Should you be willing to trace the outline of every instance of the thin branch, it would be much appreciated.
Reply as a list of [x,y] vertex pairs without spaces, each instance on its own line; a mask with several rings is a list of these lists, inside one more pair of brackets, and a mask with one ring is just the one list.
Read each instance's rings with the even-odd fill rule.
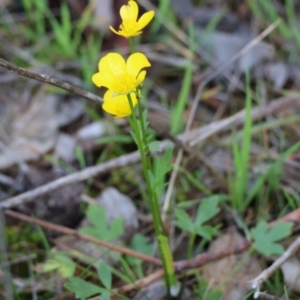
[[215,261],[228,256],[233,255],[240,254],[249,249],[251,245],[251,241],[244,241],[246,242],[241,243],[234,247],[231,247],[227,249],[218,251],[219,252],[209,253],[210,252],[200,254],[191,259],[187,260],[178,261],[174,263],[175,270],[178,272],[184,270],[202,267],[204,265],[210,262]]
[[102,98],[94,94],[77,87],[68,83],[51,76],[44,74],[42,74],[25,69],[17,66],[1,58],[0,59],[0,66],[1,66],[6,69],[14,72],[22,76],[37,80],[38,81],[50,84],[63,89],[71,93],[71,94],[75,94],[80,96],[86,99],[91,100],[99,104],[103,102]]
[[277,270],[279,269],[281,265],[293,255],[300,247],[300,235],[285,251],[278,259],[274,261],[274,262],[270,267],[266,269],[257,277],[253,280],[252,281],[252,288],[257,290],[256,291],[254,295],[254,298],[257,299],[260,294],[260,288],[263,283]]
[[[73,229],[63,226],[54,224],[49,222],[34,218],[9,210],[4,210],[6,215],[29,223],[36,224],[48,230],[54,231],[79,238],[83,240],[97,244],[114,251],[129,255],[154,264],[159,266],[163,265],[160,259],[145,255],[127,248],[122,247],[81,233]],[[251,241],[246,241],[234,247],[233,247],[213,253],[202,253],[191,259],[187,260],[178,261],[174,263],[174,267],[177,273],[178,272],[188,269],[198,268],[210,262],[218,260],[227,256],[235,254],[239,254],[243,252],[248,249],[251,245]]]
[[[134,283],[125,285],[118,288],[114,288],[112,291],[112,293],[124,294],[131,291],[132,290],[137,289],[141,289],[147,286],[153,282],[154,281],[160,279],[164,274],[164,270],[162,269],[160,269],[143,278],[139,279],[136,281]],[[99,295],[98,296],[88,299],[90,300],[97,300],[99,299]]]
[[95,166],[89,167],[81,171],[73,173],[52,181],[52,182],[46,184],[24,193],[1,202],[0,204],[0,208],[11,208],[31,201],[42,195],[52,192],[64,186],[72,183],[79,182],[89,179],[102,173],[104,173],[114,169],[138,162],[140,160],[140,156],[138,152],[134,152],[129,154],[128,154],[109,161]]
[[[59,188],[72,183],[83,181],[116,168],[135,163],[140,162],[140,156],[138,152],[134,152],[108,161],[96,166],[89,167],[83,170],[70,174],[39,187],[19,195],[0,202],[0,208],[11,208],[18,205],[35,200],[35,198],[47,193],[52,192]],[[212,135],[223,131],[233,126],[238,126],[243,124],[245,116],[245,110],[243,110],[233,116],[224,119],[193,130],[187,135],[182,134],[177,137],[181,142],[186,144],[190,141],[196,138],[202,139],[202,141]],[[296,94],[288,97],[282,97],[272,101],[268,107],[260,106],[253,108],[251,115],[252,119],[256,120],[268,114],[270,114],[277,110],[282,109],[293,103],[300,98]],[[161,145],[161,150],[164,150],[172,144],[171,142],[164,140]]]
[[258,297],[255,299],[266,300],[279,300],[281,299],[277,297],[266,293],[267,292],[259,292]]
[[161,266],[162,264],[160,259],[146,255],[124,247],[111,243],[107,242],[79,232],[73,229],[64,226],[58,225],[45,221],[38,219],[33,218],[10,210],[5,210],[5,215],[33,224],[36,224],[46,229],[64,234],[73,236],[80,239],[84,240],[88,242],[91,242],[109,249],[116,251],[120,253],[129,255],[136,258],[152,263],[156,265]]

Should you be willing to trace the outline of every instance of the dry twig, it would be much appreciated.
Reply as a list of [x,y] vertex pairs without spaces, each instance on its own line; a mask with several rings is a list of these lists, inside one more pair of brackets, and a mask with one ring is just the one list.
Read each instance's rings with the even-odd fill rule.
[[46,229],[64,234],[73,236],[86,241],[91,242],[104,247],[121,253],[126,254],[139,259],[152,263],[156,265],[161,266],[161,260],[154,257],[148,256],[130,249],[111,243],[107,242],[79,232],[73,229],[64,226],[58,225],[45,221],[37,219],[9,210],[5,210],[6,215],[29,223],[36,224]]
[[[54,231],[68,235],[74,236],[83,240],[97,244],[109,249],[125,254],[129,255],[154,264],[160,266],[162,264],[161,260],[156,258],[145,255],[127,248],[123,247],[110,243],[95,238],[81,233],[73,229],[68,228],[64,226],[58,225],[45,221],[33,218],[10,210],[5,210],[6,215],[29,223],[36,224],[48,230]],[[175,262],[174,265],[175,270],[178,272],[188,269],[198,268],[208,263],[222,258],[234,254],[239,254],[248,249],[251,245],[251,241],[247,241],[233,248],[229,248],[215,253],[205,253],[198,255],[192,259],[179,261]]]
[[95,166],[89,167],[81,171],[70,174],[55,180],[51,182],[29,191],[14,197],[8,199],[0,203],[0,208],[11,208],[31,201],[42,195],[52,192],[64,186],[69,184],[86,180],[91,178],[95,176],[113,169],[138,162],[140,160],[140,156],[138,152],[135,152],[128,154],[109,161]]
[[[162,269],[160,269],[156,271],[147,276],[136,281],[134,283],[125,285],[118,288],[114,288],[112,291],[112,295],[114,293],[123,294],[132,290],[137,289],[141,289],[147,286],[153,282],[154,281],[164,276],[164,270]],[[99,298],[99,296],[95,296],[97,297],[90,298],[89,300],[98,300]]]
[[267,292],[260,292],[257,299],[264,300],[279,300],[281,299],[277,297],[266,293]]
[[94,94],[77,87],[68,83],[51,76],[44,74],[42,74],[25,69],[17,66],[1,58],[0,59],[0,66],[1,66],[6,69],[14,72],[25,77],[31,78],[41,82],[47,83],[63,89],[71,93],[71,94],[75,94],[80,96],[84,98],[98,103],[98,104],[103,102],[102,98]]
[[[61,187],[69,184],[86,180],[91,178],[97,175],[102,174],[110,170],[127,165],[139,162],[140,156],[138,152],[133,152],[93,167],[89,167],[85,169],[65,176],[32,190],[6,200],[0,203],[0,208],[11,208],[19,205],[23,203],[29,202],[44,194],[51,192]],[[237,126],[243,124],[245,117],[245,110],[242,111],[228,118],[208,124],[208,125],[201,127],[190,132],[189,135],[181,135],[177,138],[182,142],[186,143],[196,138],[200,139],[203,141],[214,134],[222,132],[234,125]],[[290,105],[300,99],[296,94],[288,97],[283,97],[272,101],[268,107],[261,106],[255,107],[252,111],[251,116],[254,121],[266,115]],[[168,141],[164,141],[161,146],[162,151],[171,145]]]
[[295,253],[300,247],[300,235],[285,251],[278,259],[274,261],[274,262],[270,267],[266,269],[257,277],[252,281],[252,288],[257,290],[256,291],[254,295],[254,298],[257,299],[260,297],[260,288],[263,283],[278,269],[279,269],[281,265]]

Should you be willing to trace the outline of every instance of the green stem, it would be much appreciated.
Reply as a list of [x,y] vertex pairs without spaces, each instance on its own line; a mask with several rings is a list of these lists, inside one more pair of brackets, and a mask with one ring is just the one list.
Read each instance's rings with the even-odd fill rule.
[[[155,190],[153,190],[150,178],[151,166],[151,161],[149,155],[146,154],[145,149],[149,149],[148,150],[150,154],[149,147],[146,135],[146,127],[143,120],[142,115],[142,110],[140,105],[138,105],[141,116],[140,120],[141,124],[140,129],[139,127],[137,118],[134,112],[133,102],[130,94],[127,95],[128,100],[132,114],[132,119],[129,121],[133,130],[135,134],[135,138],[141,155],[143,170],[149,194],[150,202],[150,207],[153,218],[153,222],[154,226],[155,234],[159,244],[159,249],[164,269],[166,273],[165,277],[168,293],[170,292],[171,282],[169,275],[170,266],[170,258],[165,256],[165,253],[171,253],[169,245],[161,242],[163,235],[167,241],[167,238],[163,231],[163,223],[161,218],[157,196]],[[173,259],[171,255],[171,262],[173,265]]]
[[[146,126],[144,122],[143,115],[142,106],[140,102],[138,100],[138,110],[140,118],[142,138],[142,143],[141,147],[143,147],[145,154],[145,158],[147,166],[148,171],[152,171],[151,165],[150,150],[146,132]],[[148,189],[151,190],[152,196],[153,207],[161,228],[161,233],[165,233],[165,230],[163,222],[161,216],[158,202],[157,195],[155,190],[153,190],[151,183],[149,187],[148,185]]]
[[188,248],[187,257],[188,259],[192,258],[192,252],[195,241],[196,235],[193,233],[191,233],[189,239]]
[[160,217],[160,216],[161,215],[157,216],[157,212],[153,205],[154,200],[153,202],[154,197],[153,195],[153,191],[151,187],[151,183],[149,175],[149,170],[150,172],[148,159],[145,153],[145,150],[143,146],[143,141],[141,137],[139,128],[138,123],[138,121],[134,112],[134,109],[132,99],[130,94],[127,94],[127,96],[132,113],[132,122],[130,122],[133,130],[135,134],[136,141],[141,155],[142,164],[143,166],[143,170],[148,190],[150,199],[150,206],[153,217],[154,225],[154,227],[156,235],[159,235],[161,231],[160,228],[160,222],[157,222],[157,217],[161,218]]
[[150,150],[147,138],[146,132],[146,128],[143,117],[142,105],[141,104],[139,100],[137,105],[138,107],[139,116],[141,120],[141,127],[142,137],[143,143],[145,147],[147,157],[149,158],[150,154]]
[[128,40],[129,42],[130,53],[133,54],[135,51],[134,42],[133,38],[129,38]]

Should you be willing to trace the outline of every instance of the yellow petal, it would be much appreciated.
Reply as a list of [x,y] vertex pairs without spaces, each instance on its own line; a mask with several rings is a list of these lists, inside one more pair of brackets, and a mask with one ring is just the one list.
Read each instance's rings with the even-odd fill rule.
[[123,35],[121,34],[117,31],[111,26],[109,26],[110,30],[114,32],[114,33],[118,35]]
[[142,29],[147,26],[149,22],[153,19],[155,13],[154,11],[150,11],[145,13],[144,13],[138,21],[137,24],[138,22],[136,29],[138,31]]
[[108,88],[109,89],[113,83],[114,82],[114,78],[108,74],[98,72],[92,76],[92,82],[99,88],[103,86]]
[[[104,95],[104,102],[102,106],[103,109],[107,112],[119,118],[129,116],[131,113],[131,111],[127,96],[128,95],[115,95],[115,92],[108,90]],[[135,107],[137,103],[137,99],[135,93],[131,93],[131,97],[133,105],[133,107]]]
[[136,79],[138,75],[143,68],[151,66],[151,65],[146,56],[142,53],[135,53],[131,55],[130,55],[127,61],[126,65],[127,69],[127,73],[133,75]]
[[141,84],[144,80],[146,75],[146,71],[141,71],[138,76],[136,80],[137,86]]
[[104,73],[109,74],[116,77],[126,72],[126,66],[125,61],[121,55],[117,53],[110,53],[105,56],[99,61],[99,69],[100,73]]
[[123,21],[124,20],[129,20],[136,21],[138,16],[138,13],[139,9],[137,3],[134,1],[130,0],[127,5],[123,5],[120,10],[120,15]]

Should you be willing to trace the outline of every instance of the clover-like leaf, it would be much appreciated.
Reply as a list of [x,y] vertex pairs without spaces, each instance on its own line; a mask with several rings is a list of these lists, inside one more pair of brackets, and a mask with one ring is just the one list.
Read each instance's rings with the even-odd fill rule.
[[269,228],[267,222],[263,221],[260,221],[255,228],[251,228],[251,235],[253,239],[253,246],[256,250],[262,254],[267,256],[276,254],[279,255],[283,253],[284,249],[280,243],[275,243],[289,236],[293,225],[292,223],[284,222],[286,223],[281,222],[277,223],[271,228]]
[[71,277],[69,282],[67,282],[64,286],[70,291],[74,293],[77,299],[82,298],[87,298],[92,296],[96,294],[99,294],[106,291],[102,288],[98,287],[98,286],[88,282],[78,277]]
[[208,225],[203,224],[212,218],[219,213],[218,202],[219,204],[220,198],[217,196],[213,196],[204,199],[199,206],[197,212],[196,216],[194,221],[183,209],[176,209],[175,213],[176,217],[176,223],[178,227],[191,233],[199,235],[208,240],[211,240],[212,236],[216,233],[217,229],[213,227]]
[[110,241],[114,240],[120,236],[123,232],[123,219],[114,219],[108,228],[107,223],[105,208],[103,206],[95,205],[89,205],[88,209],[86,214],[88,219],[92,225],[84,227],[80,230],[81,232],[92,236],[106,241]]
[[52,254],[51,255],[51,256],[46,262],[43,267],[43,271],[46,272],[57,270],[63,278],[72,277],[75,271],[76,265],[71,258],[70,258],[65,254],[61,252],[56,252]]

